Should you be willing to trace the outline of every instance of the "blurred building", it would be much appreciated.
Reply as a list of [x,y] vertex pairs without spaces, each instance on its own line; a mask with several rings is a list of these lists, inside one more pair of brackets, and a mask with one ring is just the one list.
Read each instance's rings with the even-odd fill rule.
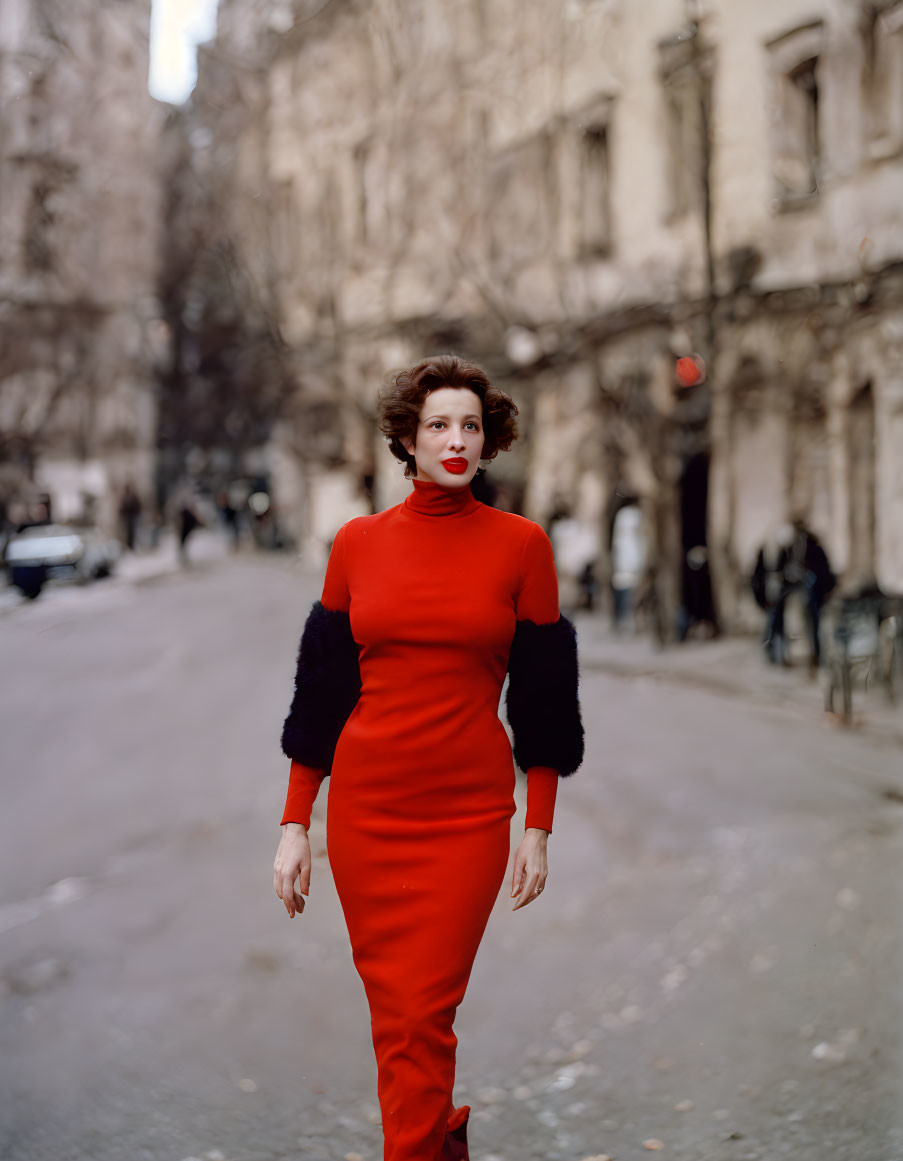
[[112,529],[122,488],[128,480],[147,496],[153,477],[155,445],[154,351],[161,345],[154,294],[159,190],[152,162],[161,116],[147,89],[150,0],[5,0],[0,9],[0,498],[15,511],[37,490],[50,493],[53,518],[76,519],[84,515]]
[[[873,575],[887,590],[903,591],[903,82],[903,3],[859,0],[645,0],[315,0],[266,6],[257,0],[222,0],[218,60],[238,75],[247,55],[267,77],[256,121],[242,130],[265,148],[259,179],[265,195],[279,323],[301,387],[283,443],[304,454],[282,457],[286,479],[296,463],[299,520],[322,539],[360,506],[363,480],[380,508],[404,494],[401,471],[386,453],[373,423],[375,392],[386,370],[439,350],[455,350],[483,362],[522,407],[523,439],[490,470],[544,524],[562,506],[599,534],[599,576],[606,577],[613,519],[622,502],[636,500],[647,516],[650,557],[667,617],[700,586],[686,570],[710,568],[720,618],[727,626],[743,621],[747,579],[759,544],[792,515],[808,520],[850,586]],[[683,388],[674,375],[677,357],[701,354],[708,378]]]
[[279,4],[259,3],[219,7],[217,38],[198,47],[198,83],[185,105],[169,110],[160,140],[158,165],[163,191],[163,234],[158,292],[170,339],[170,356],[160,375],[158,486],[167,493],[186,472],[215,491],[269,493],[276,499],[268,513],[274,543],[294,543],[305,522],[302,464],[320,459],[301,438],[302,426],[280,421],[287,412],[296,417],[304,399],[297,390],[296,353],[282,338],[279,263],[272,227],[272,200],[267,155],[270,47],[267,32],[279,29]]

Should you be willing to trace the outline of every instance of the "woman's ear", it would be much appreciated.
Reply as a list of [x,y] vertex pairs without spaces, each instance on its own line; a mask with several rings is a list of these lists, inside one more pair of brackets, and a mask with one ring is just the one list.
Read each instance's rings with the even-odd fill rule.
[[400,443],[408,454],[413,456],[415,452],[415,439],[412,437],[400,437]]

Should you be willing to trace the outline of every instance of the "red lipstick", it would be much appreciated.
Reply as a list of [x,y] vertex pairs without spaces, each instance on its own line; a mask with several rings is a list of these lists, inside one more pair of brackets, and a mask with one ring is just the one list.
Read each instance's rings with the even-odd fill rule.
[[468,461],[463,458],[452,458],[442,461],[442,466],[448,471],[454,474],[460,474],[466,471],[468,467]]

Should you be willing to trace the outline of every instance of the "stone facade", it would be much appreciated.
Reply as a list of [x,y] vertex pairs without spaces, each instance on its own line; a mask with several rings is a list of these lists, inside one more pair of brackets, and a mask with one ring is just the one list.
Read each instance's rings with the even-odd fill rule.
[[5,0],[0,9],[0,437],[1,498],[15,509],[37,491],[50,493],[55,519],[91,516],[110,532],[115,527],[119,493],[128,480],[148,499],[152,494],[156,427],[153,367],[162,345],[155,294],[159,210],[153,151],[163,114],[147,92],[150,0]]
[[[307,536],[322,542],[363,504],[361,481],[379,508],[395,501],[406,487],[374,428],[374,394],[386,370],[451,348],[481,361],[522,406],[523,439],[489,471],[544,524],[563,505],[598,533],[599,576],[606,580],[612,519],[622,500],[635,497],[647,515],[661,600],[669,626],[687,588],[686,552],[704,547],[722,624],[739,625],[748,617],[747,579],[758,545],[794,514],[810,522],[850,586],[873,575],[888,591],[903,591],[903,323],[903,4],[854,0],[769,0],[743,5],[723,0],[339,0],[281,5],[279,21],[265,25],[260,4],[227,0],[225,20],[266,63],[265,160],[282,332],[296,356],[302,390],[296,402],[294,446],[311,448],[301,464]],[[704,357],[709,377],[697,387],[678,388],[674,359],[692,351]]]

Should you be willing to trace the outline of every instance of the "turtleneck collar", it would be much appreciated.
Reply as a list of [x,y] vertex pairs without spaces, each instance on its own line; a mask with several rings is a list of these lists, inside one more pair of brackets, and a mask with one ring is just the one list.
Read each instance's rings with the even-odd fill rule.
[[470,486],[455,488],[445,488],[432,481],[413,480],[413,489],[404,502],[404,509],[421,515],[438,517],[466,515],[479,508],[479,502],[473,497]]

